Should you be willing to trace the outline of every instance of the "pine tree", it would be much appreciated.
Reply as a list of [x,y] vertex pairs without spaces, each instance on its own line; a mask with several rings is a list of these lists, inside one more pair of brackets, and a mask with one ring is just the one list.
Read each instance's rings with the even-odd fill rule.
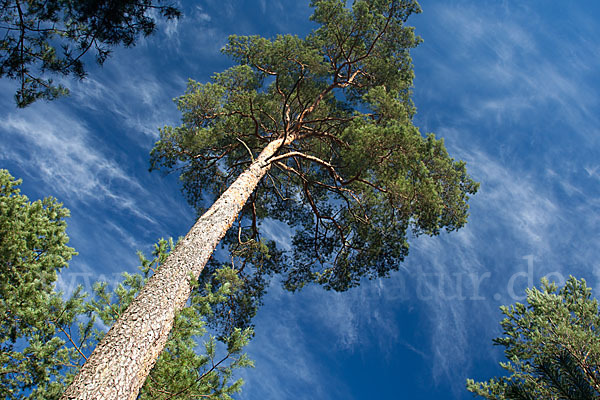
[[53,288],[58,273],[76,252],[67,245],[66,224],[64,220],[70,213],[55,199],[50,197],[32,202],[19,192],[18,185],[22,182],[14,179],[6,170],[0,170],[0,358],[0,398],[19,398],[18,393],[45,383],[52,377],[56,377],[61,369],[61,364],[66,363],[70,355],[62,349],[63,342],[56,337],[56,327],[48,323],[50,315],[56,315],[56,310],[62,306],[62,299],[55,294]]
[[600,311],[597,300],[591,297],[591,290],[584,281],[571,277],[560,291],[557,286],[544,279],[541,289],[527,289],[527,304],[517,303],[510,307],[500,307],[506,317],[501,323],[504,336],[495,339],[494,344],[504,346],[507,361],[499,364],[510,374],[484,382],[476,382],[472,379],[467,380],[467,390],[488,399],[506,400],[511,399],[549,399],[592,400],[600,397]]
[[[397,269],[408,252],[408,236],[456,230],[466,223],[469,196],[478,189],[466,172],[465,164],[449,157],[442,141],[423,134],[411,123],[415,110],[410,98],[413,76],[410,51],[421,41],[405,23],[410,15],[421,10],[414,0],[356,0],[350,8],[339,0],[314,0],[312,21],[319,27],[304,39],[289,34],[270,39],[254,36],[231,36],[224,51],[238,63],[205,83],[190,81],[187,92],[176,101],[184,117],[180,127],[165,127],[151,154],[152,169],[181,170],[184,192],[200,212],[205,199],[218,198],[201,217],[104,338],[66,392],[63,399],[134,399],[165,343],[177,312],[184,307],[199,276],[215,249],[237,219],[237,229],[231,231],[226,240],[239,255],[251,245],[248,267],[261,254],[270,256],[273,249],[286,262],[278,267],[288,289],[295,290],[312,281],[339,291],[358,285],[361,279],[382,277]],[[259,235],[262,225],[278,220],[292,227],[292,249],[285,254]]]

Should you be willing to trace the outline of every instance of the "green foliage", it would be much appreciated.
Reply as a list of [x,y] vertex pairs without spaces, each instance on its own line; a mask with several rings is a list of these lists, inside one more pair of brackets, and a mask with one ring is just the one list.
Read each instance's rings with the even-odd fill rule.
[[591,289],[587,286],[585,281],[570,277],[563,288],[559,289],[555,284],[549,284],[547,280],[543,280],[541,290],[535,288],[527,290],[527,305],[518,303],[510,307],[500,307],[506,317],[501,323],[504,336],[494,340],[495,344],[505,346],[504,351],[508,361],[499,364],[510,374],[503,377],[491,379],[485,382],[476,382],[470,378],[467,382],[467,390],[488,399],[571,399],[575,400],[596,399],[600,396],[600,311],[597,300],[591,297]]
[[[466,223],[469,198],[479,187],[467,174],[465,164],[450,158],[442,142],[431,134],[424,136],[411,122],[416,109],[410,99],[413,75],[410,51],[420,43],[412,28],[405,25],[407,17],[421,10],[415,1],[381,0],[356,0],[349,8],[340,0],[312,1],[314,13],[311,18],[319,27],[305,38],[283,34],[269,40],[258,36],[231,36],[223,51],[233,58],[237,65],[214,75],[209,83],[190,81],[185,94],[175,100],[182,114],[182,125],[160,129],[160,138],[151,152],[151,169],[179,170],[184,194],[198,212],[223,192],[272,140],[290,139],[271,159],[271,168],[242,211],[237,229],[233,228],[222,243],[248,283],[256,273],[260,276],[246,304],[257,304],[264,289],[264,278],[274,273],[281,273],[286,287],[293,291],[312,281],[327,288],[342,291],[359,284],[362,278],[381,277],[398,268],[408,252],[408,235],[436,235],[443,230],[457,230]],[[293,234],[289,251],[263,239],[265,226],[280,223],[287,225]],[[266,262],[259,254],[267,254],[272,258]],[[266,244],[261,251],[256,248],[257,242]],[[262,262],[254,265],[257,254]]]
[[[94,285],[93,297],[84,294],[79,286],[67,301],[54,288],[59,270],[65,266],[75,251],[66,245],[68,239],[65,233],[66,224],[64,220],[70,213],[54,199],[49,198],[31,203],[19,191],[17,181],[4,170],[0,170],[0,313],[3,317],[0,324],[0,397],[8,399],[58,399],[105,332],[127,307],[151,275],[158,269],[174,246],[172,240],[160,240],[155,246],[152,259],[148,259],[139,252],[141,274],[124,274],[124,279],[111,291],[106,283],[99,282]],[[240,390],[243,382],[231,379],[235,369],[253,365],[242,351],[252,335],[252,329],[227,328],[218,341],[207,333],[206,322],[216,310],[223,309],[222,304],[230,304],[240,290],[243,282],[232,268],[216,269],[212,278],[217,287],[207,285],[203,290],[203,295],[193,295],[190,305],[179,313],[166,345],[143,387],[139,399],[195,398],[230,399],[232,394]]]
[[85,75],[84,65],[82,59],[83,55],[91,49],[95,52],[97,63],[102,64],[110,54],[110,47],[119,45],[134,46],[140,34],[147,36],[155,30],[155,21],[150,13],[156,10],[164,17],[170,19],[180,17],[180,12],[171,5],[164,5],[165,0],[89,0],[85,1],[69,0],[0,0],[0,76],[18,80],[21,84],[15,96],[18,107],[24,107],[39,99],[52,100],[69,92],[63,85],[55,85],[51,78],[45,78],[49,74],[72,75],[82,79]]
[[20,398],[17,393],[39,385],[48,385],[51,377],[55,377],[70,358],[70,351],[63,349],[64,342],[56,336],[56,326],[50,322],[59,316],[59,311],[66,307],[73,307],[72,302],[64,305],[60,297],[54,291],[57,274],[76,252],[67,246],[68,238],[65,232],[66,226],[64,219],[69,216],[69,211],[51,197],[31,202],[17,189],[21,181],[15,180],[6,170],[0,170],[0,317],[0,398]]

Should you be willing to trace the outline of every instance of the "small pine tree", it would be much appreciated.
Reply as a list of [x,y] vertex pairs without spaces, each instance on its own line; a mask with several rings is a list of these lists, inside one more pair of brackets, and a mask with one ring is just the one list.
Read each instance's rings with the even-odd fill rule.
[[50,322],[59,318],[58,310],[64,307],[62,300],[53,290],[59,272],[76,253],[73,248],[67,246],[68,238],[65,232],[66,226],[64,219],[70,214],[56,199],[50,197],[32,202],[19,191],[20,180],[15,180],[5,169],[0,171],[0,359],[0,397],[9,399],[23,398],[21,393],[54,380],[61,381],[60,372],[63,365],[68,364],[73,352],[63,347],[64,341],[58,338],[56,325]]
[[488,399],[506,400],[511,399],[561,399],[584,400],[598,399],[600,395],[600,313],[597,300],[591,297],[591,289],[587,286],[585,281],[570,277],[562,289],[544,279],[541,290],[536,288],[527,290],[527,305],[518,303],[510,307],[502,306],[501,310],[506,317],[501,323],[505,336],[494,339],[494,344],[505,346],[507,361],[499,364],[510,374],[499,378],[494,378],[484,382],[476,382],[472,379],[467,379],[467,390]]

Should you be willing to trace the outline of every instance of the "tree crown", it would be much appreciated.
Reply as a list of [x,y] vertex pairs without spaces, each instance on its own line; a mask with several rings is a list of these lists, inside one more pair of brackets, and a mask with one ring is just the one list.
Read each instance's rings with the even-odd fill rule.
[[176,100],[183,117],[181,126],[163,128],[151,155],[151,169],[180,170],[184,194],[200,213],[206,201],[217,196],[253,161],[255,156],[271,141],[283,139],[284,143],[270,160],[272,167],[243,210],[237,233],[232,233],[226,242],[232,251],[262,240],[272,252],[281,255],[272,243],[261,238],[261,228],[278,220],[290,226],[293,234],[291,249],[284,254],[278,272],[285,272],[285,284],[290,289],[298,289],[308,282],[318,282],[331,289],[344,290],[357,284],[363,276],[371,277],[382,276],[397,268],[408,252],[407,236],[411,233],[436,235],[443,229],[451,231],[464,226],[468,212],[467,199],[477,191],[477,184],[468,176],[464,164],[449,157],[442,141],[431,135],[424,137],[412,123],[415,108],[410,98],[413,75],[410,51],[421,41],[405,23],[410,15],[421,10],[415,1],[381,0],[357,0],[349,8],[340,0],[318,0],[311,3],[314,8],[312,19],[319,27],[305,38],[283,34],[269,40],[258,36],[231,36],[224,50],[237,64],[223,72],[215,74],[210,82],[200,83],[190,80],[185,94]]

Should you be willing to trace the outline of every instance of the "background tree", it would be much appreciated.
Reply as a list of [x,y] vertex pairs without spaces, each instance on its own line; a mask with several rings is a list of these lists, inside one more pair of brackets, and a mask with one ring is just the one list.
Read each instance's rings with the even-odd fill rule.
[[559,289],[555,284],[549,284],[547,280],[543,280],[541,290],[535,288],[527,290],[527,305],[518,303],[510,307],[500,307],[506,317],[501,323],[504,336],[495,339],[494,344],[505,346],[504,351],[508,361],[499,364],[510,374],[503,377],[491,379],[485,382],[476,382],[471,379],[467,380],[467,389],[480,396],[490,399],[570,399],[574,400],[595,399],[600,398],[600,311],[597,300],[591,297],[591,289],[587,286],[585,281],[570,277],[563,288]]
[[287,34],[271,40],[255,36],[231,36],[225,50],[238,64],[214,76],[211,82],[203,84],[190,81],[186,94],[176,101],[184,117],[182,126],[164,128],[151,156],[152,169],[180,170],[185,194],[201,213],[206,200],[218,199],[206,211],[103,339],[64,395],[64,399],[94,397],[133,399],[164,344],[176,314],[185,304],[198,277],[221,239],[238,219],[236,228],[225,240],[246,262],[234,263],[240,270],[264,273],[263,264],[253,262],[280,251],[259,234],[265,224],[280,220],[295,233],[283,264],[275,265],[284,276],[286,287],[293,290],[315,281],[329,289],[345,290],[358,284],[362,278],[382,277],[397,269],[409,250],[407,236],[456,230],[466,223],[469,196],[478,188],[466,173],[465,164],[449,157],[442,142],[431,135],[424,137],[411,122],[415,111],[410,96],[413,74],[409,51],[421,41],[405,23],[410,15],[421,10],[415,1],[383,0],[356,0],[350,8],[338,0],[318,0],[311,3],[315,10],[312,19],[319,27],[304,39]]
[[7,77],[19,81],[20,85],[15,96],[18,107],[25,107],[40,98],[50,100],[69,92],[63,85],[55,85],[49,75],[74,75],[79,78],[84,78],[85,72],[82,57],[89,51],[94,51],[98,64],[103,64],[109,55],[111,47],[119,45],[134,46],[140,34],[146,36],[154,32],[156,23],[154,15],[160,15],[169,19],[180,17],[180,11],[163,0],[0,0],[0,77]]
[[63,365],[71,356],[61,348],[64,343],[56,337],[56,327],[48,323],[48,316],[62,306],[62,299],[53,292],[57,274],[68,262],[75,253],[74,249],[67,246],[68,238],[65,232],[66,226],[64,219],[69,215],[69,211],[51,197],[31,202],[17,189],[21,181],[16,180],[5,170],[0,170],[0,340],[0,398],[18,398],[16,394],[49,381],[51,376],[57,376]]
[[[6,170],[0,170],[0,335],[0,397],[7,399],[58,399],[104,334],[102,327],[110,326],[134,298],[149,276],[158,269],[173,247],[172,241],[160,240],[155,246],[152,259],[147,259],[140,252],[141,274],[125,274],[123,281],[110,291],[107,283],[96,283],[92,297],[85,295],[80,286],[66,302],[54,286],[58,274],[75,252],[67,243],[65,219],[70,213],[52,197],[30,203],[26,196],[19,194],[18,182]],[[227,399],[241,388],[242,380],[231,380],[234,369],[253,365],[242,351],[253,332],[249,329],[226,328],[228,335],[221,335],[221,342],[208,335],[205,322],[214,309],[223,309],[222,304],[230,304],[243,283],[232,268],[219,268],[212,279],[218,287],[207,286],[203,290],[205,296],[194,296],[189,305],[179,313],[166,345],[141,392],[139,399],[156,400],[171,398],[184,399],[206,398]]]

